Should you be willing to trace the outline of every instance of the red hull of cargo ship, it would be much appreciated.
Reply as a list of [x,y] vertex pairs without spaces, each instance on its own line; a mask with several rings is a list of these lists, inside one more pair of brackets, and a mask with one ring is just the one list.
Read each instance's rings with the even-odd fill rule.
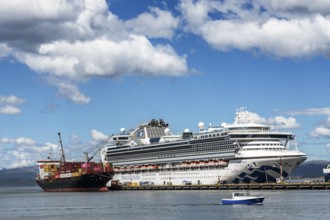
[[100,172],[102,173],[92,174],[84,174],[80,176],[76,177],[65,178],[49,180],[37,180],[37,183],[44,191],[49,192],[94,192],[98,191],[104,187],[105,187],[106,183],[112,179],[113,174],[112,174],[108,172]]

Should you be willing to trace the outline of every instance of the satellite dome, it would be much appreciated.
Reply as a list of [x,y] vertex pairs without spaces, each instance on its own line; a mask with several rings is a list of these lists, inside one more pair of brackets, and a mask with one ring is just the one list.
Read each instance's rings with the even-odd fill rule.
[[191,131],[187,128],[183,131],[186,133],[190,132]]
[[167,127],[164,131],[166,135],[169,135],[170,133],[170,129],[168,128]]
[[198,126],[200,130],[204,130],[205,129],[205,125],[204,122],[199,122]]

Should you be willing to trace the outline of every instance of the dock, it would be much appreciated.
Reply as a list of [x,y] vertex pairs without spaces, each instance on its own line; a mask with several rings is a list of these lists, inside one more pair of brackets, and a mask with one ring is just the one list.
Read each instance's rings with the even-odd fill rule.
[[300,182],[296,183],[288,182],[282,183],[251,183],[231,184],[227,184],[205,185],[165,185],[159,186],[160,185],[139,186],[122,186],[108,189],[112,190],[240,190],[244,189],[249,190],[323,190],[330,189],[330,182]]

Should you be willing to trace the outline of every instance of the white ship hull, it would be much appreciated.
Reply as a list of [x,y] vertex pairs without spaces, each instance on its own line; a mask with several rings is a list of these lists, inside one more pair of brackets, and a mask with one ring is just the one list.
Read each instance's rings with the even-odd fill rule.
[[183,185],[188,184],[197,185],[206,185],[222,183],[238,183],[242,182],[247,183],[258,182],[256,183],[269,182],[273,182],[282,177],[288,177],[298,164],[302,163],[307,157],[287,157],[285,158],[268,158],[258,159],[234,160],[229,163],[228,167],[214,169],[206,168],[184,169],[172,170],[171,169],[165,170],[159,170],[144,172],[135,171],[134,173],[116,173],[113,179],[125,184],[129,184],[138,185],[142,182],[148,182],[154,185]]
[[241,163],[229,165],[228,169],[233,174],[225,181],[229,182],[238,183],[242,182],[247,183],[254,182],[258,183],[269,182],[274,182],[278,179],[287,178],[297,166],[307,159],[304,157],[298,157],[294,156],[296,157],[278,158],[251,159],[243,160],[242,159]]

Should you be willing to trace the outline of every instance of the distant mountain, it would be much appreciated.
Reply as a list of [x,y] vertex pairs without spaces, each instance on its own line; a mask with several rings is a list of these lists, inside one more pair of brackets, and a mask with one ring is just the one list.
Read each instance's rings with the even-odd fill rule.
[[297,167],[291,175],[291,177],[304,178],[315,178],[322,177],[324,176],[323,172],[323,168],[325,168],[329,163],[330,165],[330,161],[319,160],[315,160],[313,161],[308,161],[303,163]]
[[[38,170],[37,166],[32,166],[28,167],[24,167],[12,169],[6,169],[0,170],[0,187],[6,187],[27,186],[35,186],[36,184],[35,180],[36,174]],[[323,168],[330,164],[330,161],[309,161],[302,164],[295,169],[291,176],[293,178],[314,178],[323,177]]]
[[38,170],[36,166],[32,166],[28,167],[24,167],[11,169],[6,169],[0,170],[0,187],[5,187],[24,186],[32,186],[36,185],[35,179],[37,171]]

